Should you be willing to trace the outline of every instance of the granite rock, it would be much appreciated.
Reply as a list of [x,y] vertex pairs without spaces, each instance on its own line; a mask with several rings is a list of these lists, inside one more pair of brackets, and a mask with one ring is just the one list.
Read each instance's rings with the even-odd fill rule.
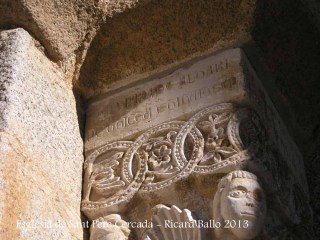
[[65,82],[64,75],[55,64],[49,61],[42,51],[38,49],[36,41],[24,29],[17,29],[0,32],[0,59],[1,63],[0,72],[0,146],[1,150],[0,163],[0,181],[1,185],[0,199],[1,239],[82,239],[83,228],[76,225],[81,223],[80,214],[81,180],[83,158],[82,151],[83,146],[78,124],[75,101],[72,90]]

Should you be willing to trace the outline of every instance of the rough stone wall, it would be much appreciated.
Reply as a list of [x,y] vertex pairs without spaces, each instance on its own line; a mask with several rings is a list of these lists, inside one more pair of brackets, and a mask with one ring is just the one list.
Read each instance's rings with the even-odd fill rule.
[[[319,112],[320,108],[320,97],[319,93],[320,89],[320,47],[319,19],[320,15],[312,15],[310,8],[314,10],[319,9],[319,2],[316,6],[314,1],[308,1],[309,8],[304,5],[304,1],[293,0],[286,0],[282,1],[261,1],[256,11],[256,21],[252,34],[260,51],[262,57],[273,75],[277,89],[281,92],[282,98],[289,105],[292,110],[298,126],[291,128],[291,132],[304,155],[306,174],[309,184],[311,203],[314,213],[314,228],[317,240],[320,236],[320,179],[319,175],[320,167],[320,116]],[[283,116],[288,126],[293,120],[290,116]]]
[[118,12],[122,12],[126,9],[134,6],[138,3],[144,1],[134,0],[117,0],[113,1],[97,0],[73,0],[69,1],[59,0],[29,0],[25,1],[21,0],[0,0],[0,27],[6,28],[21,27],[25,28],[30,33],[35,36],[45,47],[46,51],[51,59],[55,61],[62,61],[67,59],[81,50],[86,41],[90,40],[90,36],[98,26],[98,22]]
[[[0,104],[0,146],[1,150],[0,161],[0,183],[1,188],[0,197],[0,239],[82,239],[83,229],[71,225],[80,223],[81,178],[83,158],[82,151],[83,145],[78,126],[75,102],[71,87],[64,83],[64,74],[53,64],[46,57],[36,46],[36,42],[23,28],[0,32],[1,63],[0,72],[1,99]],[[49,229],[49,224],[59,224]]]
[[[304,153],[306,171],[310,187],[311,201],[315,216],[315,232],[320,237],[319,216],[320,180],[318,172],[320,171],[320,118],[318,113],[320,100],[319,67],[320,58],[319,47],[320,6],[317,0],[263,0],[217,1],[208,0],[198,1],[189,0],[165,1],[158,0],[140,1],[136,0],[98,1],[89,0],[75,1],[50,0],[40,1],[34,0],[22,1],[0,0],[0,27],[7,29],[18,27],[23,27],[40,42],[47,57],[58,64],[65,75],[58,82],[75,80],[76,90],[81,92],[86,97],[100,91],[101,87],[112,84],[122,85],[139,78],[148,76],[158,70],[168,69],[177,65],[181,62],[205,53],[236,45],[240,46],[249,39],[253,40],[255,46],[258,50],[260,60],[264,61],[271,72],[282,101],[286,102],[293,114],[282,114],[297,143]],[[77,72],[78,72],[84,59],[79,82]],[[297,119],[297,124],[292,126],[293,118]],[[7,88],[1,85],[0,91]],[[17,165],[12,163],[12,168]]]
[[103,25],[90,46],[81,70],[79,87],[83,90],[83,94],[87,97],[100,91],[104,88],[110,88],[114,84],[122,81],[124,85],[152,74],[175,66],[184,61],[247,41],[250,37],[250,29],[255,11],[257,0],[232,1],[234,0],[218,1],[206,0],[202,1],[192,0],[187,1],[181,0],[174,1],[166,0],[162,1],[153,1],[117,15],[107,20]]

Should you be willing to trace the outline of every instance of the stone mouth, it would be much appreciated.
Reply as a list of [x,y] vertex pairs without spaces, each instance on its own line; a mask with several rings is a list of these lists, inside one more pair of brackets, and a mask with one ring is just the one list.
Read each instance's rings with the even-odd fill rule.
[[241,215],[244,215],[257,217],[258,215],[258,214],[251,212],[243,211],[245,212],[241,212]]

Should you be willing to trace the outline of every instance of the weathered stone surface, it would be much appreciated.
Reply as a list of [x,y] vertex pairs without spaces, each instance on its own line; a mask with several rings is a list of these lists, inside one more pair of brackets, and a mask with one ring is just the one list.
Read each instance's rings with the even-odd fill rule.
[[84,95],[88,97],[98,93],[105,87],[112,88],[114,84],[125,84],[151,75],[160,69],[170,69],[178,64],[202,55],[206,52],[212,52],[247,41],[250,37],[250,28],[253,23],[257,0],[231,1],[233,0],[221,1],[204,0],[200,2],[196,0],[185,1],[181,0],[174,1],[165,0],[163,1],[152,1],[117,15],[109,19],[102,25],[101,29],[90,46],[82,69],[79,83]]
[[99,96],[91,101],[87,109],[86,136],[86,151],[96,148],[106,143],[125,138],[129,138],[147,128],[152,127],[169,120],[173,120],[185,115],[193,113],[199,109],[199,106],[206,107],[216,103],[227,101],[244,101],[244,79],[243,70],[241,66],[241,54],[239,50],[231,50],[222,53],[217,56],[213,56],[189,65],[185,65],[172,73],[144,80],[140,83],[136,82],[134,86],[119,91],[105,93],[105,97]]
[[147,128],[152,127],[169,120],[177,120],[184,119],[201,108],[210,106],[217,103],[226,102],[234,102],[240,104],[251,104],[261,116],[269,134],[280,150],[288,163],[301,181],[304,189],[308,192],[307,183],[304,174],[302,157],[294,143],[290,138],[286,129],[252,68],[248,62],[246,57],[240,49],[233,49],[184,66],[167,75],[144,80],[134,86],[107,93],[92,100],[87,109],[86,134],[85,150],[89,152],[107,143],[122,139],[132,139]]
[[83,231],[81,226],[73,226],[80,223],[80,210],[82,162],[82,141],[80,136],[74,97],[69,85],[65,85],[65,76],[37,47],[36,41],[23,29],[1,31],[0,36],[0,145],[1,152],[0,159],[0,183],[1,188],[0,197],[0,229],[0,239],[82,239]]
[[[209,239],[223,240],[228,239],[236,240],[247,239],[254,239],[263,232],[267,210],[266,203],[266,196],[256,176],[250,172],[238,170],[231,172],[221,179],[218,185],[218,188],[214,198],[212,206],[213,210],[213,218],[208,225],[212,227],[213,237]],[[164,205],[160,204],[155,207],[155,213],[152,217],[153,226],[148,233],[148,239],[154,240],[167,239],[183,240],[188,239],[199,240],[204,239],[201,235],[201,226],[199,221],[193,216],[191,211],[187,209],[180,209],[174,205],[170,208]],[[221,226],[225,223],[225,227]]]
[[[238,170],[230,173],[223,177],[219,183],[218,188],[213,201],[213,216],[216,221],[225,221],[230,223],[230,228],[225,229],[221,228],[214,229],[216,239],[218,240],[229,239],[254,239],[259,235],[260,235],[264,227],[267,213],[266,198],[263,188],[259,182],[258,177],[251,173],[250,172]],[[243,225],[240,227],[232,227],[233,226],[238,224],[239,222]]]
[[[210,204],[216,190],[216,179],[221,174],[227,174],[237,169],[245,169],[257,174],[263,183],[271,210],[266,219],[267,236],[293,235],[284,225],[295,224],[299,226],[310,226],[310,222],[303,222],[304,217],[310,215],[308,203],[308,187],[305,176],[302,157],[297,147],[290,137],[287,130],[262,85],[243,52],[239,49],[232,49],[183,65],[177,69],[154,76],[93,98],[88,104],[86,132],[86,155],[82,209],[91,220],[117,213],[129,221],[137,222],[150,221],[152,208],[158,203],[194,211],[200,219],[207,221],[213,217]],[[262,222],[253,222],[251,226],[257,225],[256,232],[252,229],[247,231],[231,232],[240,240],[244,232],[253,238],[262,232]],[[138,239],[145,236],[147,228],[133,229],[133,235]],[[212,235],[209,230],[203,230],[205,240]],[[257,203],[246,203],[255,207],[260,208]],[[298,236],[304,235],[306,231],[300,230]],[[242,199],[243,204],[248,200]],[[224,239],[223,233],[219,238]]]
[[66,60],[78,51],[84,50],[86,46],[93,36],[95,31],[99,26],[98,21],[102,22],[106,17],[123,11],[128,8],[135,6],[140,0],[118,0],[114,1],[76,0],[72,1],[54,0],[55,1],[47,0],[31,0],[25,1],[19,0],[15,1],[7,0],[0,0],[0,26],[6,28],[14,26],[23,27],[36,37],[44,46],[50,58],[56,61]]
[[122,220],[120,215],[119,214],[115,214],[104,217],[102,217],[93,222],[92,223],[90,227],[90,240],[100,239],[107,240],[112,240],[116,239],[121,240],[127,240],[130,233],[130,229],[126,226],[126,221]]
[[[170,208],[162,204],[160,204],[155,207],[155,212],[152,218],[153,227],[148,232],[148,240],[169,239],[184,240],[186,239],[201,240],[201,229],[195,225],[196,219],[192,215],[191,211],[187,209],[182,210],[175,206],[174,205]],[[179,226],[176,224],[182,223],[184,227],[171,228],[167,227],[170,223]]]
[[[311,0],[240,1],[249,7],[240,8],[233,2],[225,0],[226,4],[219,5],[219,1],[177,1],[150,1],[149,6],[135,9],[109,19],[96,38],[88,55],[82,73],[80,86],[87,98],[99,90],[100,85],[112,87],[109,83],[119,83],[120,79],[125,79],[120,85],[149,75],[160,66],[164,68],[170,68],[169,64],[175,65],[179,62],[192,57],[202,51],[218,49],[232,44],[251,34],[261,54],[260,57],[266,62],[274,77],[277,89],[281,91],[280,97],[294,110],[294,115],[286,113],[282,116],[289,128],[295,117],[299,123],[290,129],[304,155],[312,202],[317,216],[320,212],[319,198],[320,194],[319,162],[320,156],[319,148],[320,138],[319,115],[315,114],[319,108],[320,98],[318,93],[320,89],[318,64],[320,60],[319,43],[314,39],[319,39],[319,2]],[[68,81],[77,78],[77,72],[97,26],[103,22],[97,23],[89,17],[100,18],[99,14],[104,11],[110,16],[115,12],[119,13],[128,7],[135,6],[133,1],[22,1],[0,0],[0,26],[6,29],[18,26],[23,27],[42,44],[51,59],[58,61],[71,56],[70,63],[62,68],[70,73]],[[309,1],[311,12],[304,5]],[[78,62],[75,70],[74,62]],[[230,42],[224,42],[228,38]],[[113,13],[106,10],[111,9]]]
[[[169,64],[176,65],[185,58],[191,58],[199,52],[229,46],[250,35],[260,53],[258,57],[265,61],[275,81],[276,89],[280,91],[280,99],[288,104],[281,114],[294,139],[301,148],[305,161],[307,176],[311,189],[311,199],[316,216],[320,216],[320,205],[318,200],[320,196],[320,179],[318,175],[320,168],[320,138],[319,115],[315,114],[319,108],[320,98],[318,93],[320,90],[318,64],[320,60],[319,43],[316,39],[320,38],[319,28],[320,24],[319,2],[315,0],[259,0],[255,1],[241,1],[244,7],[238,7],[235,1],[224,1],[225,5],[219,5],[220,1],[158,1],[153,1],[146,7],[137,8],[108,20],[92,44],[82,69],[81,83],[84,95],[91,96],[93,92],[87,90],[93,88],[98,93],[101,85],[112,87],[108,84],[120,81],[132,81],[149,75],[160,66],[164,68],[170,68]],[[320,237],[320,217],[318,223],[317,232]],[[298,124],[291,125],[296,119]],[[288,114],[290,108],[294,111]]]

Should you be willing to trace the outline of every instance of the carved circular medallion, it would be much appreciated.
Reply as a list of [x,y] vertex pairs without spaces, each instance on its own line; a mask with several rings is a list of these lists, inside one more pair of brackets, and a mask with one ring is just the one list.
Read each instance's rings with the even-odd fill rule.
[[[128,155],[128,151],[133,145],[133,143],[128,141],[119,141],[108,144],[98,149],[88,156],[84,166],[85,171],[84,184],[84,199],[82,203],[82,208],[85,210],[93,210],[101,208],[107,208],[125,201],[131,198],[140,187],[144,179],[146,169],[143,161],[135,163],[138,165],[135,172],[131,172],[132,176],[129,180],[122,177],[123,161],[125,154]],[[134,156],[133,152],[130,156]]]

